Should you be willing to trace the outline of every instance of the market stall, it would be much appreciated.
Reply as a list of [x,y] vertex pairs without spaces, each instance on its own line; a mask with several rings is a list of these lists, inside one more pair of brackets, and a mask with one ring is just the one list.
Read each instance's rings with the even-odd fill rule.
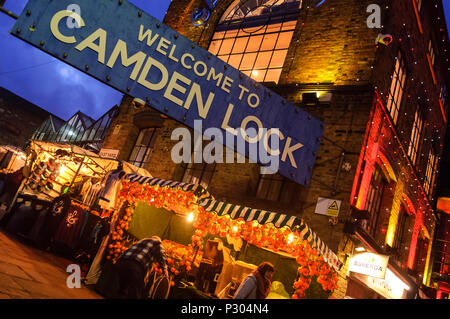
[[[268,298],[328,298],[337,286],[337,272],[342,264],[336,256],[307,224],[300,218],[217,201],[201,186],[134,175],[127,175],[119,195],[123,204],[120,210],[104,256],[106,265],[111,266],[123,252],[134,242],[142,238],[158,235],[162,238],[168,253],[173,290],[181,283],[185,287],[191,283],[194,288],[202,294],[217,298],[230,298],[244,277],[253,270],[261,261],[271,261],[276,269],[272,289],[273,293]],[[108,274],[104,275],[98,286],[100,291],[108,286]]]
[[5,216],[1,221],[7,231],[23,238],[42,249],[50,250],[72,260],[79,261],[87,271],[94,258],[101,246],[103,239],[110,231],[110,220],[111,214],[118,206],[116,193],[120,190],[120,179],[128,173],[138,173],[144,176],[152,176],[145,170],[134,166],[128,163],[101,157],[94,153],[74,145],[36,141],[31,141],[23,170],[23,177]]
[[14,146],[6,145],[0,145],[0,173],[10,173],[22,168],[25,164],[26,154],[19,148]]

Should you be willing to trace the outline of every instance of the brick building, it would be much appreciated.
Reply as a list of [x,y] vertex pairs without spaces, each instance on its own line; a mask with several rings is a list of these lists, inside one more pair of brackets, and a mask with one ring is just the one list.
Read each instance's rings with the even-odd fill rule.
[[438,199],[437,208],[437,219],[436,230],[432,250],[432,258],[433,264],[431,276],[431,283],[434,288],[436,288],[436,299],[449,299],[450,293],[450,242],[449,238],[450,228],[450,130],[447,129],[446,137],[444,145],[444,152],[441,161],[441,166],[437,184],[436,195]]
[[[400,0],[395,2],[379,0],[328,0],[317,7],[318,1],[263,1],[229,0],[217,1],[209,16],[204,13],[192,19],[193,10],[206,7],[201,0],[173,0],[169,8],[164,23],[241,71],[322,121],[326,125],[308,186],[301,186],[279,175],[260,175],[258,164],[175,164],[170,159],[171,148],[178,142],[170,139],[172,131],[181,124],[150,108],[134,103],[132,97],[124,96],[103,144],[104,148],[120,150],[119,158],[145,168],[156,177],[202,184],[218,200],[302,217],[338,256],[344,265],[339,274],[339,288],[335,293],[336,298],[412,298],[420,284],[430,285],[430,255],[436,220],[435,176],[439,168],[448,117],[447,91],[448,35],[441,1]],[[359,250],[390,256],[385,281],[347,271],[351,259]],[[315,210],[319,197],[341,201],[338,218],[317,214]],[[368,17],[379,8],[382,22],[379,28],[369,28]],[[376,40],[379,34],[390,34],[393,40],[388,45]],[[371,4],[379,4],[373,11],[367,10]]]

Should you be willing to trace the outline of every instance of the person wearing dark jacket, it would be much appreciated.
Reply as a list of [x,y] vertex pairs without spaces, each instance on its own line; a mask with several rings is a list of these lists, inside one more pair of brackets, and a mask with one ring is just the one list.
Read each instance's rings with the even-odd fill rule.
[[144,238],[133,245],[120,256],[114,266],[118,281],[119,289],[115,298],[138,299],[145,298],[144,294],[145,290],[145,278],[148,271],[151,270],[156,261],[168,277],[167,266],[167,259],[164,247],[159,236],[154,236],[150,238]]
[[238,288],[233,298],[234,299],[265,299],[270,292],[271,283],[273,274],[275,270],[273,265],[268,262],[263,262],[257,267],[258,268],[246,277]]
[[2,192],[0,198],[0,203],[3,202],[7,204],[5,205],[9,205],[12,201],[13,200],[16,193],[19,188],[23,178],[22,168],[16,171],[2,176],[3,182],[3,187]]

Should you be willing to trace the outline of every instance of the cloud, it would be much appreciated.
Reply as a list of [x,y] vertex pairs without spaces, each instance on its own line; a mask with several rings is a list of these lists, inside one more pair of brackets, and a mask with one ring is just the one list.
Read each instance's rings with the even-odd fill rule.
[[[5,15],[0,15],[0,36],[2,41],[0,53],[0,86],[5,88],[65,120],[79,110],[95,119],[97,119],[113,106],[120,103],[123,94],[68,65],[54,58],[42,51],[9,34],[9,31],[16,21]],[[171,0],[132,0],[131,2],[156,18],[162,20]],[[27,1],[23,0],[9,1],[5,3],[5,8],[18,15],[22,13]]]

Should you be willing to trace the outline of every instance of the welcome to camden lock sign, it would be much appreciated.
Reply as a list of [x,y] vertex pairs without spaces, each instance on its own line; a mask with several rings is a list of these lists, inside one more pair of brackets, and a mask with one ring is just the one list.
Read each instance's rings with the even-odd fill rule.
[[[144,100],[148,105],[187,126],[195,129],[193,121],[202,120],[201,132],[207,136],[206,128],[219,128],[225,134],[237,135],[238,129],[265,128],[265,135],[246,139],[245,152],[237,147],[234,139],[226,139],[225,145],[251,159],[250,144],[263,140],[266,148],[280,158],[278,173],[302,185],[306,185],[310,178],[323,130],[321,122],[230,66],[127,1],[109,0],[30,0],[10,32],[19,38],[126,94]],[[280,146],[271,150],[270,137],[276,133]],[[267,164],[256,158],[259,163]],[[74,5],[78,10],[72,11]]]

